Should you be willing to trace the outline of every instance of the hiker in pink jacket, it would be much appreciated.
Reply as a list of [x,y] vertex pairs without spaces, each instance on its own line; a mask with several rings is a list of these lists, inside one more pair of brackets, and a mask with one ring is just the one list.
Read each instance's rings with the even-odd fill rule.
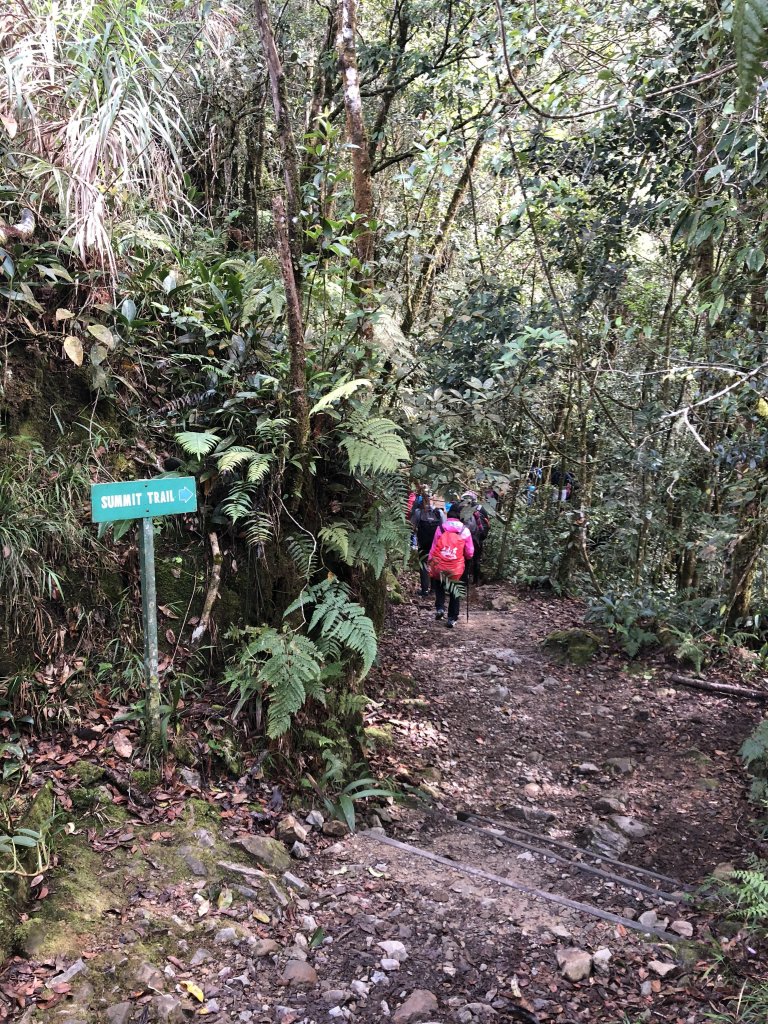
[[461,581],[465,575],[466,560],[473,557],[475,550],[470,530],[461,522],[459,502],[452,502],[447,511],[447,521],[437,528],[429,555],[428,563],[430,576],[435,581],[436,601],[435,619],[440,620],[444,619],[446,591],[449,596],[447,627],[454,628],[459,617]]

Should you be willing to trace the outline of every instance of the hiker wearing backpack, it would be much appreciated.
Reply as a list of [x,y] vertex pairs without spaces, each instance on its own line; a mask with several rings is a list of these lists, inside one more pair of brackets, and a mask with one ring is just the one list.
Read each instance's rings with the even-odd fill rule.
[[434,582],[436,595],[435,618],[441,621],[445,616],[446,592],[448,596],[448,628],[454,628],[459,617],[460,605],[459,586],[465,575],[467,560],[474,557],[474,544],[470,531],[461,518],[461,507],[459,502],[453,502],[448,509],[446,522],[440,525],[436,530],[428,558],[429,574]]
[[430,576],[427,566],[427,562],[436,531],[444,520],[444,514],[434,505],[430,492],[426,491],[420,501],[415,503],[411,515],[411,525],[416,541],[415,547],[418,552],[421,593],[421,597],[428,597],[430,593]]
[[477,585],[480,581],[480,563],[485,541],[490,531],[490,517],[486,509],[479,503],[477,494],[473,491],[467,491],[461,497],[460,514],[462,520],[471,533],[475,553],[471,559],[471,569],[472,581]]

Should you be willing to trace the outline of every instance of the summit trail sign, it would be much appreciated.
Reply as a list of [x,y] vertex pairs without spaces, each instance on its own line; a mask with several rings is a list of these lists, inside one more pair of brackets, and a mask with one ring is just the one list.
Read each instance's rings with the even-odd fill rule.
[[144,639],[144,664],[146,684],[145,714],[146,738],[149,748],[159,748],[161,738],[160,717],[161,696],[159,683],[157,609],[157,600],[155,578],[153,517],[196,512],[197,508],[197,489],[194,477],[166,477],[153,479],[91,485],[91,517],[93,522],[102,523],[139,518],[139,547]]
[[195,512],[197,508],[196,481],[191,477],[151,479],[92,485],[91,496],[92,522],[103,522]]

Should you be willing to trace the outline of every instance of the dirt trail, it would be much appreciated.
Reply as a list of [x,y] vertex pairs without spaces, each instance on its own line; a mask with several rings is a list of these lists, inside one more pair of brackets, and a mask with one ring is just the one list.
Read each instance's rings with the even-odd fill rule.
[[[11,964],[0,983],[3,992],[34,984],[51,1002],[24,1017],[29,1022],[136,1024],[157,1020],[180,1021],[202,1014],[211,1022],[306,1024],[334,1021],[457,1024],[493,1021],[624,1024],[624,1018],[700,1024],[714,992],[693,971],[698,949],[686,941],[673,945],[458,869],[463,863],[517,885],[553,893],[630,918],[655,910],[659,927],[682,919],[700,942],[711,938],[710,925],[697,910],[549,859],[507,840],[541,845],[547,838],[583,846],[595,837],[622,845],[618,859],[698,884],[720,861],[743,861],[748,810],[735,751],[757,714],[756,707],[669,687],[660,670],[634,670],[605,650],[585,669],[556,666],[543,655],[541,641],[551,630],[581,623],[579,606],[487,586],[474,593],[470,621],[451,631],[435,621],[428,603],[415,601],[396,609],[370,684],[369,728],[384,741],[376,758],[382,771],[422,793],[419,802],[379,808],[373,829],[333,841],[313,832],[309,862],[276,863],[265,874],[246,858],[227,822],[193,821],[148,837],[135,830],[112,837],[89,868],[95,890],[110,888],[99,929],[89,936],[73,936],[66,949]],[[580,961],[583,979],[566,979],[557,957],[565,954]],[[476,819],[472,828],[456,819],[456,811],[487,815],[502,828]],[[436,861],[382,841],[390,837],[443,859]],[[70,969],[82,965],[58,993],[50,976]],[[622,869],[584,857],[584,862],[623,874]],[[548,847],[573,860],[571,850]],[[632,876],[654,889],[648,876]]]

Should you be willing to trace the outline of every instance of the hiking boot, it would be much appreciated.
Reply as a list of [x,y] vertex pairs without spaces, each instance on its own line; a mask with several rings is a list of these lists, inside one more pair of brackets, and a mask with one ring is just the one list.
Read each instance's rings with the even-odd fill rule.
[[445,616],[445,615],[444,611],[440,610],[439,610],[435,612],[435,619],[438,620],[442,620]]
[[457,620],[452,619],[448,618],[447,623],[446,622],[447,628],[451,629],[455,628],[457,621]]
[[420,593],[421,598],[427,598],[431,596],[431,592],[427,590],[427,591],[422,590]]

